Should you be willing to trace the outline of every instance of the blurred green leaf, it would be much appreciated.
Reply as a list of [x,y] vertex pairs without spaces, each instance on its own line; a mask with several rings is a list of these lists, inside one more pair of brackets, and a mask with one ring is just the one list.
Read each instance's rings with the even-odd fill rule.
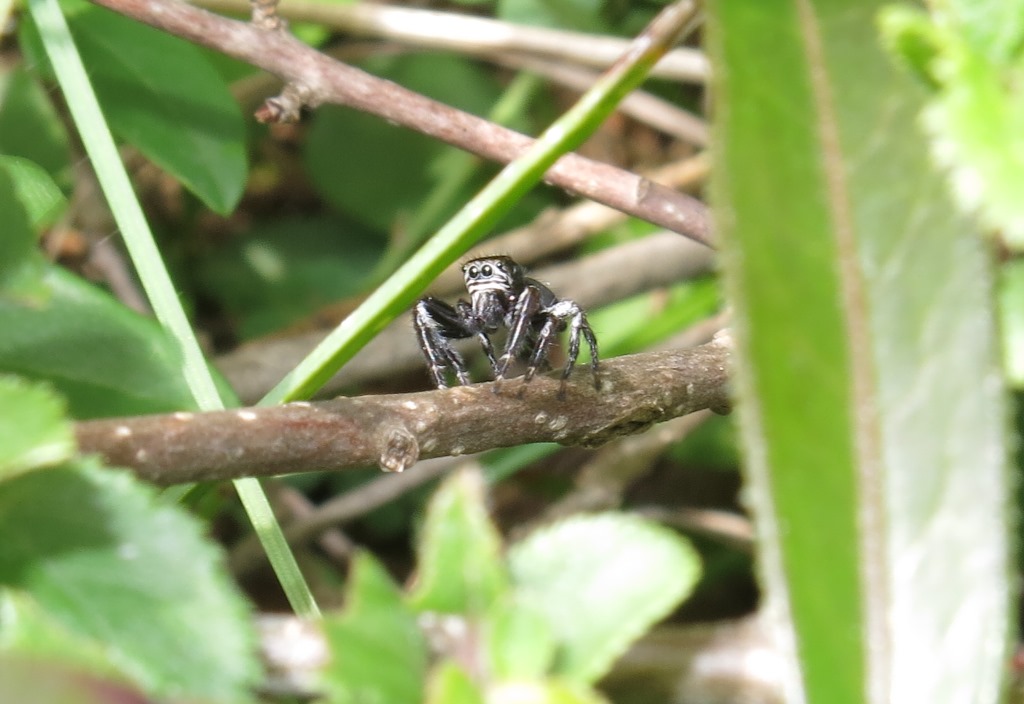
[[571,518],[535,532],[508,552],[515,593],[544,612],[561,646],[555,671],[571,681],[591,683],[607,672],[613,662],[641,634],[666,615],[694,588],[700,572],[699,558],[687,542],[668,529],[632,516],[611,513]]
[[[918,120],[923,88],[893,66],[879,46],[875,23],[879,3],[818,1],[787,4],[719,3],[709,4],[709,47],[715,65],[717,126],[712,191],[728,295],[734,310],[734,381],[749,480],[747,495],[758,533],[768,614],[783,614],[771,627],[782,634],[793,627],[803,678],[787,672],[787,692],[810,703],[851,704],[878,698],[936,703],[998,700],[1005,670],[1010,599],[1005,414],[996,355],[990,256],[970,222],[953,212],[942,178],[932,166]],[[1008,154],[1015,148],[996,131],[989,136]],[[771,164],[770,180],[760,170]]]
[[[37,304],[45,295],[39,280],[45,263],[37,248],[37,238],[32,228],[15,179],[0,164],[0,212],[4,215],[3,230],[0,240],[0,308],[8,301],[19,301],[25,305]],[[0,347],[4,343],[0,335]],[[10,333],[0,326],[0,330]]]
[[1000,330],[1002,334],[1004,367],[1009,381],[1018,389],[1024,388],[1024,260],[1016,259],[1003,265],[1000,272],[999,299],[1001,318]]
[[432,671],[428,685],[426,704],[484,704],[485,700],[478,687],[464,670],[450,661],[443,661]]
[[[382,233],[401,232],[402,219],[418,209],[423,196],[439,179],[433,163],[454,149],[423,135],[387,123],[376,117],[338,107],[324,106],[315,115],[304,149],[305,161],[315,187],[339,210]],[[418,54],[375,58],[362,64],[363,69],[433,98],[476,114],[485,114],[500,95],[498,86],[492,77],[467,60],[443,54]],[[480,180],[474,179],[461,187],[456,204],[466,201],[480,187]],[[434,214],[432,227],[436,228],[452,214],[448,209]]]
[[553,680],[545,681],[511,682],[497,685],[488,691],[487,704],[606,704],[606,700],[599,693],[578,683]]
[[70,425],[65,421],[63,402],[50,391],[38,385],[31,385],[14,377],[0,375],[0,481],[35,468],[49,466],[67,460],[75,451],[75,441]]
[[0,168],[6,171],[13,184],[17,196],[28,215],[32,226],[37,232],[51,225],[63,214],[67,207],[67,200],[47,172],[39,165],[27,159],[9,156],[0,156]]
[[540,680],[548,673],[554,660],[557,644],[546,616],[537,606],[520,599],[513,598],[496,602],[487,616],[485,633],[490,676],[494,681],[511,680]]
[[254,641],[245,605],[226,577],[220,556],[206,540],[198,523],[177,507],[159,502],[154,489],[137,481],[129,474],[100,467],[95,460],[86,459],[44,472],[34,472],[0,483],[0,535],[7,536],[0,554],[0,584],[18,589],[35,601],[46,615],[77,636],[91,639],[101,647],[113,665],[151,693],[225,701],[240,701],[257,674]]
[[5,73],[0,68],[0,154],[21,157],[40,165],[58,185],[67,186],[71,180],[70,167],[70,150],[67,132],[46,91],[28,71],[18,68]]
[[892,52],[919,75],[927,75],[937,90],[922,116],[933,140],[932,153],[950,172],[952,191],[963,208],[970,212],[978,211],[990,227],[1000,232],[1012,248],[1024,251],[1024,201],[1019,195],[1024,189],[1024,94],[1017,88],[1024,80],[1024,14],[1015,0],[954,0],[934,6],[931,15],[899,6],[884,8],[878,18],[884,39]]
[[478,471],[463,470],[454,473],[445,480],[431,499],[418,545],[418,572],[410,597],[410,604],[417,610],[474,616],[481,614],[508,589],[508,578],[501,557],[501,540],[486,511],[483,478]]
[[27,302],[0,297],[0,370],[16,373],[32,379],[49,381],[67,400],[71,415],[77,419],[195,409],[195,403],[182,376],[180,359],[176,347],[156,322],[127,309],[105,292],[56,266],[49,266],[41,280],[47,294],[45,302]]
[[498,0],[497,16],[508,22],[599,34],[611,33],[611,28],[602,16],[603,0]]
[[389,704],[421,704],[427,661],[427,649],[414,614],[403,602],[401,594],[384,569],[367,553],[361,553],[354,559],[344,613],[326,616],[323,625],[334,658],[323,674],[324,689],[331,704],[364,704],[368,702],[379,702]]
[[247,174],[244,120],[225,82],[198,50],[183,40],[132,21],[103,8],[77,5],[67,18],[112,130],[180,181],[213,210],[224,215],[233,209],[244,190]]
[[383,249],[382,242],[368,235],[364,228],[336,217],[295,217],[256,223],[246,234],[245,238],[211,254],[201,262],[198,277],[206,296],[221,302],[237,324],[240,337],[247,339],[282,329],[332,302],[359,293]]
[[0,701],[22,704],[110,704],[116,702],[144,704],[145,700],[139,692],[118,682],[103,679],[63,665],[34,658],[3,655],[0,659]]

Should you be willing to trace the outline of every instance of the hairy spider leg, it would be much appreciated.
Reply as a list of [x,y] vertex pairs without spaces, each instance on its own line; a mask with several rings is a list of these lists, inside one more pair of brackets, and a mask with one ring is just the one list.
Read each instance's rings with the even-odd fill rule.
[[421,349],[429,363],[428,367],[437,388],[448,388],[444,370],[452,368],[461,385],[471,384],[465,362],[451,344],[449,340],[466,338],[475,334],[463,325],[455,308],[440,299],[428,297],[418,301],[414,311],[413,321]]
[[573,308],[572,319],[570,326],[570,334],[567,364],[562,374],[562,389],[576,363],[579,351],[581,334],[587,343],[591,354],[591,367],[595,389],[600,390],[600,383],[598,375],[599,357],[596,338],[583,310],[576,304],[570,301],[565,301],[561,303],[572,303]]
[[545,356],[555,334],[565,327],[557,317],[548,316],[538,335],[533,352],[530,357],[527,369],[524,376],[524,383],[528,382],[532,379]]
[[538,287],[532,284],[527,286],[519,297],[511,314],[509,326],[510,330],[504,353],[501,358],[496,373],[496,380],[500,382],[504,378],[512,359],[520,354],[528,341],[528,336],[534,317],[541,308],[543,291]]

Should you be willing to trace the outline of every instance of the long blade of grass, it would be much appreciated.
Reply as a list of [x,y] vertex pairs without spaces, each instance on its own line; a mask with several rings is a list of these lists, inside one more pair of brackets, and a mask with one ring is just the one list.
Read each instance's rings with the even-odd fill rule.
[[[28,7],[37,26],[73,118],[156,316],[178,343],[183,362],[182,372],[197,403],[202,410],[223,409],[224,405],[180,302],[122,163],[83,64],[57,0],[29,0]],[[307,617],[319,616],[318,608],[300,572],[258,479],[248,478],[235,481],[236,490],[258,534],[293,609],[300,615]]]
[[542,176],[561,155],[575,148],[600,125],[626,94],[641,83],[655,63],[685,32],[696,14],[695,3],[682,0],[667,7],[633,43],[630,50],[568,111],[547,129],[525,154],[505,167],[477,196],[472,199],[387,281],[377,289],[290,373],[260,401],[261,405],[270,405],[308,397],[398,314],[411,306],[415,299],[435,277],[485,234]]

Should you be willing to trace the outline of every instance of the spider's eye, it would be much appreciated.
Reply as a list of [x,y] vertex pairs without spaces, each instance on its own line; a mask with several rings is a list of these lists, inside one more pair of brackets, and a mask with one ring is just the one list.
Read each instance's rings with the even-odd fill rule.
[[492,268],[488,265],[484,265],[482,268],[482,272],[484,276],[491,276],[492,274]]
[[469,268],[467,273],[470,278],[477,278],[478,274],[479,274],[478,269],[474,266]]
[[499,270],[504,271],[505,267],[503,263],[499,261],[500,262],[496,262],[496,266]]

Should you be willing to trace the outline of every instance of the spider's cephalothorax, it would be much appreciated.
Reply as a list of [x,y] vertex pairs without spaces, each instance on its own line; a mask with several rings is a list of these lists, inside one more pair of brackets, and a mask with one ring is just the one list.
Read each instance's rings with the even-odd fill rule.
[[[452,345],[453,340],[477,336],[499,381],[503,379],[513,359],[524,358],[528,364],[524,380],[529,381],[544,361],[556,335],[568,326],[570,331],[566,365],[562,374],[563,387],[577,361],[581,336],[590,348],[595,387],[598,382],[598,351],[595,337],[583,310],[572,300],[558,298],[543,284],[526,276],[522,267],[507,256],[490,256],[471,260],[462,267],[470,301],[459,300],[454,307],[439,299],[428,297],[420,300],[414,310],[413,319],[420,346],[427,360],[430,372],[438,388],[447,388],[446,371],[451,369],[461,384],[471,384],[464,360]],[[508,329],[505,351],[499,359],[495,357],[490,335],[503,327]]]

